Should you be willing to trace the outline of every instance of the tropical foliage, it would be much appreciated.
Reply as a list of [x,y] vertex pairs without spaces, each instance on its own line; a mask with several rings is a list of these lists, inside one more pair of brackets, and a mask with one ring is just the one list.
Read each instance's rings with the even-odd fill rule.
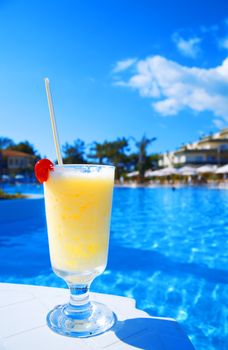
[[[116,179],[120,180],[125,178],[127,173],[135,171],[138,171],[138,175],[137,179],[139,183],[144,182],[144,175],[146,170],[156,167],[158,158],[158,154],[152,154],[149,152],[149,148],[156,139],[155,137],[149,138],[144,135],[141,139],[137,140],[131,137],[128,138],[122,137],[112,141],[105,140],[104,142],[94,142],[87,145],[82,139],[77,139],[71,143],[65,143],[62,148],[63,160],[64,164],[76,164],[93,163],[113,165],[116,167]],[[20,142],[16,144],[14,141],[6,137],[0,137],[0,150],[9,149],[24,152],[36,156],[36,160],[40,158],[38,152],[29,141]]]
[[19,142],[18,144],[14,144],[7,147],[7,149],[9,149],[22,152],[39,157],[37,150],[36,150],[32,144],[27,141],[22,141],[24,142]]
[[[158,158],[157,154],[149,155],[148,148],[157,138],[147,138],[145,134],[139,141],[132,138],[126,139],[128,138],[123,137],[113,141],[105,141],[102,143],[94,142],[86,147],[84,141],[78,139],[71,145],[67,143],[63,146],[64,162],[67,163],[86,163],[91,162],[101,164],[105,164],[114,165],[116,168],[116,178],[120,179],[125,176],[128,172],[137,170],[139,171],[138,182],[144,182],[144,175],[146,170],[154,167]],[[87,154],[86,152],[86,148],[90,148]],[[133,139],[133,145],[130,144]]]
[[15,199],[22,199],[27,198],[27,196],[20,193],[13,194],[9,194],[5,192],[1,189],[0,190],[0,200]]
[[20,142],[16,144],[13,140],[7,137],[0,137],[0,151],[3,150],[13,150],[23,152],[28,154],[33,155],[37,157],[40,157],[37,151],[32,144],[28,141],[27,140],[23,141]]
[[86,163],[85,155],[86,145],[85,147],[85,142],[79,139],[76,139],[73,144],[65,143],[65,144],[62,148],[64,156],[63,161],[64,163],[69,164],[75,164]]

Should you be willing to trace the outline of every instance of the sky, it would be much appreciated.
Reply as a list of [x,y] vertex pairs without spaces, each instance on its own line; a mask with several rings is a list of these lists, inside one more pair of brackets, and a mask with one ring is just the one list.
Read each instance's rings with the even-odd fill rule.
[[37,1],[21,0],[0,0],[0,136],[12,138],[16,142],[29,140],[42,155],[56,160],[43,77],[49,77],[61,146],[66,142],[70,143],[79,138],[89,144],[94,141],[114,140],[119,137],[133,137],[138,140],[144,135],[158,138],[151,146],[150,152],[163,152],[178,148],[181,144],[197,140],[201,136],[228,126],[228,1],[224,0],[171,0],[41,0]]

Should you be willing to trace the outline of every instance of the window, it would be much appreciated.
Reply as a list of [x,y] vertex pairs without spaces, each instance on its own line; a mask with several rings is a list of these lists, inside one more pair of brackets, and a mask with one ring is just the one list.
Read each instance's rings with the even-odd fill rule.
[[211,162],[215,162],[216,161],[216,157],[214,156],[208,156],[207,159],[207,161]]
[[228,144],[221,144],[219,148],[221,150],[228,150]]

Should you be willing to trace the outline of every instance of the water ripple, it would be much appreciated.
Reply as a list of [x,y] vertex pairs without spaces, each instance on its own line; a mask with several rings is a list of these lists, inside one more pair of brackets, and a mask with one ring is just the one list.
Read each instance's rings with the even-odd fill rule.
[[[137,306],[153,315],[176,318],[182,325],[194,344],[196,349],[205,350],[228,350],[228,218],[227,214],[228,204],[228,191],[218,190],[208,190],[204,188],[184,188],[173,191],[167,188],[145,189],[115,189],[111,230],[109,261],[105,273],[97,278],[91,287],[94,291],[117,294],[135,298],[137,302]],[[1,280],[16,283],[27,283],[56,286],[65,286],[64,282],[59,279],[51,272],[48,254],[46,227],[42,199],[29,202],[25,200],[0,203],[0,242]]]

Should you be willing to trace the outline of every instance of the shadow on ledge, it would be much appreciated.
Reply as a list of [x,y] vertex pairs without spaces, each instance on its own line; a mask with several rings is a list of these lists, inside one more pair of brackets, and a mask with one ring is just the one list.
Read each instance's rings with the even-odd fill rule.
[[118,321],[112,329],[116,336],[123,342],[137,349],[150,350],[195,350],[192,344],[179,325],[176,321],[171,319],[155,318],[134,318],[132,319],[128,319],[124,321]]

